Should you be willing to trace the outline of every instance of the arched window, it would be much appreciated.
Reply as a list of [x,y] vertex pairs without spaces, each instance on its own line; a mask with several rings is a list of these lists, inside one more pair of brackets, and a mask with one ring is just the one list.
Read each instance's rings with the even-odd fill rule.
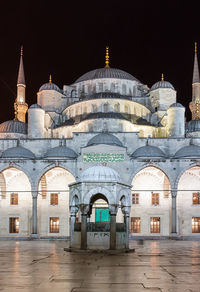
[[93,132],[93,124],[90,123],[88,126],[88,130],[89,132]]
[[103,105],[103,109],[104,113],[107,113],[108,111],[108,103],[106,103]]
[[92,112],[95,113],[97,112],[97,105],[93,104],[92,105]]
[[76,97],[76,92],[77,91],[73,90],[71,92],[71,97],[74,98]]
[[99,88],[99,92],[103,92],[103,83],[98,83]]
[[130,109],[129,105],[125,105],[124,112],[125,110],[125,113],[129,114],[130,113]]
[[110,90],[111,92],[115,92],[115,84],[113,83],[111,83]]
[[122,86],[122,94],[125,95],[126,95],[126,85],[124,83]]
[[120,112],[120,104],[118,103],[114,105],[114,111],[116,112]]

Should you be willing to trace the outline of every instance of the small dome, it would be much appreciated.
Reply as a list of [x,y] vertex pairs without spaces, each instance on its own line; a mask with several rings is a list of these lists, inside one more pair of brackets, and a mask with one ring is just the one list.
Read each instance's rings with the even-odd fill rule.
[[150,91],[151,91],[161,88],[170,88],[174,90],[175,90],[173,86],[170,82],[162,80],[157,82],[151,87]]
[[111,134],[105,133],[101,133],[95,136],[91,139],[89,141],[87,145],[88,146],[90,146],[100,144],[114,145],[122,147],[123,146],[120,140],[115,136]]
[[35,159],[35,155],[29,150],[23,147],[19,146],[15,147],[9,148],[2,153],[2,158],[20,158],[31,159]]
[[113,169],[108,167],[100,166],[95,166],[90,168],[89,168],[84,171],[81,176],[81,181],[88,181],[103,182],[110,181],[108,182],[115,181],[120,181],[120,175]]
[[41,106],[37,104],[32,104],[29,108],[29,109],[33,108],[37,108],[41,109]]
[[162,150],[161,151],[158,147],[147,145],[142,147],[141,147],[137,149],[136,150],[136,151],[130,156],[135,158],[144,157],[166,157]]
[[46,83],[41,86],[39,90],[39,91],[46,90],[54,90],[59,92],[62,93],[62,90],[55,84],[51,82],[47,83]]
[[16,120],[10,120],[5,122],[4,122],[0,124],[0,133],[14,133],[27,134],[27,125],[23,122]]
[[188,122],[187,125],[187,131],[189,132],[193,132],[200,131],[200,120],[192,120]]
[[178,103],[174,103],[170,105],[169,108],[177,107],[181,108],[185,108],[184,107],[182,104]]
[[174,158],[178,158],[191,157],[199,157],[200,155],[200,146],[194,145],[188,145],[190,146],[186,146],[180,149],[175,153]]
[[71,149],[65,146],[59,146],[52,148],[48,150],[46,154],[45,153],[44,157],[49,158],[58,158],[62,157],[63,158],[70,158],[75,159],[77,156],[77,154]]
[[77,83],[89,80],[98,79],[110,78],[119,79],[123,79],[135,81],[138,81],[135,77],[128,73],[122,70],[113,68],[99,68],[101,69],[96,69],[88,72],[83,75],[74,82],[75,83]]

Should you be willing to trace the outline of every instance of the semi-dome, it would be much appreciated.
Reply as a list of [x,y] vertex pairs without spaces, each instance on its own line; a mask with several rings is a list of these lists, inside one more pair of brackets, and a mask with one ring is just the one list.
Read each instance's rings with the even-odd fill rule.
[[58,146],[53,148],[52,148],[48,150],[46,154],[45,153],[44,157],[49,158],[68,158],[75,159],[77,156],[77,154],[71,149],[65,146]]
[[174,103],[170,105],[169,108],[177,107],[181,108],[185,108],[184,107],[182,104],[178,103]]
[[113,169],[112,168],[98,165],[99,166],[94,166],[85,170],[82,174],[81,177],[81,181],[87,181],[104,182],[108,181],[109,182],[116,181],[120,181],[121,179],[119,174]]
[[180,149],[175,153],[174,158],[178,158],[191,157],[200,157],[200,146],[194,145],[188,145],[190,146],[186,146]]
[[99,68],[101,69],[96,69],[88,72],[84,74],[74,82],[77,83],[84,81],[96,79],[112,78],[117,79],[123,79],[135,81],[138,81],[135,77],[128,73],[122,70],[113,68]]
[[4,122],[0,124],[0,133],[14,133],[27,134],[27,125],[23,122],[16,120],[10,120],[5,122]]
[[170,88],[174,90],[175,90],[173,86],[170,82],[162,80],[157,82],[151,87],[150,91],[151,91],[162,88]]
[[200,120],[192,120],[188,122],[187,125],[187,131],[189,132],[193,132],[200,131]]
[[130,156],[134,158],[145,157],[164,157],[162,158],[166,157],[166,156],[162,150],[157,147],[149,145],[145,145],[147,146],[143,146],[137,149],[136,150],[136,151]]
[[20,158],[31,159],[35,159],[35,155],[29,150],[21,146],[19,146],[15,147],[9,148],[2,153],[2,158],[15,158],[19,159]]
[[120,140],[115,136],[111,134],[105,133],[101,133],[97,135],[90,139],[87,145],[88,146],[96,145],[101,144],[114,145],[122,147],[123,146]]
[[29,108],[29,109],[33,108],[37,108],[41,109],[41,106],[38,104],[32,104]]
[[62,93],[62,90],[55,84],[51,82],[47,83],[46,83],[42,85],[39,89],[39,91],[46,90],[54,90],[60,92],[58,93]]

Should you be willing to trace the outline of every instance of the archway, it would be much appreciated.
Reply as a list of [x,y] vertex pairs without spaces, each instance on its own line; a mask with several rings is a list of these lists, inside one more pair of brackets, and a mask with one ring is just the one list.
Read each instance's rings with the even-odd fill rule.
[[200,166],[196,166],[186,170],[181,176],[178,183],[177,205],[178,225],[178,231],[180,235],[187,236],[196,235],[200,235]]
[[1,229],[1,236],[12,237],[28,237],[31,233],[31,226],[32,208],[32,204],[31,185],[28,177],[23,171],[13,167],[11,167],[4,170],[0,173],[0,191],[1,189],[0,198],[0,207],[1,211],[0,214],[0,218],[1,226],[7,227]]
[[54,167],[49,170],[42,175],[39,182],[38,191],[38,220],[39,232],[40,236],[44,236],[63,237],[69,236],[70,232],[69,225],[69,189],[68,185],[75,182],[75,178],[70,172],[63,168],[59,167]]
[[148,166],[139,171],[135,176],[132,181],[132,202],[130,220],[130,232],[136,236],[150,236],[148,235],[157,236],[165,236],[170,234],[172,228],[171,215],[171,204],[170,183],[168,178],[166,174],[160,169],[156,167],[152,166]]

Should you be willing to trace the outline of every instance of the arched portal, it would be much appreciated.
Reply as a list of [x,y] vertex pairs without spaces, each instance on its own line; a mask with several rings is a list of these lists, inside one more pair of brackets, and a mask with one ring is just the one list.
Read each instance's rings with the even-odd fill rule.
[[167,176],[163,171],[158,168],[151,166],[144,168],[136,174],[132,181],[132,197],[130,225],[130,232],[136,236],[146,236],[153,235],[151,236],[169,235],[171,232],[171,205],[170,184],[169,180]]
[[25,237],[30,236],[31,232],[32,203],[31,186],[29,179],[25,173],[17,168],[12,167],[4,170],[0,174],[0,207],[1,211],[0,214],[0,218],[1,226],[4,226],[4,228],[0,228],[0,236],[5,237]]
[[39,182],[38,191],[38,216],[39,236],[69,236],[69,189],[68,185],[76,181],[71,173],[65,169],[60,167],[54,167],[43,174]]
[[185,236],[196,235],[200,235],[200,167],[196,166],[186,170],[182,175],[179,180],[178,186],[177,201],[177,206],[178,226],[178,230],[179,234]]

